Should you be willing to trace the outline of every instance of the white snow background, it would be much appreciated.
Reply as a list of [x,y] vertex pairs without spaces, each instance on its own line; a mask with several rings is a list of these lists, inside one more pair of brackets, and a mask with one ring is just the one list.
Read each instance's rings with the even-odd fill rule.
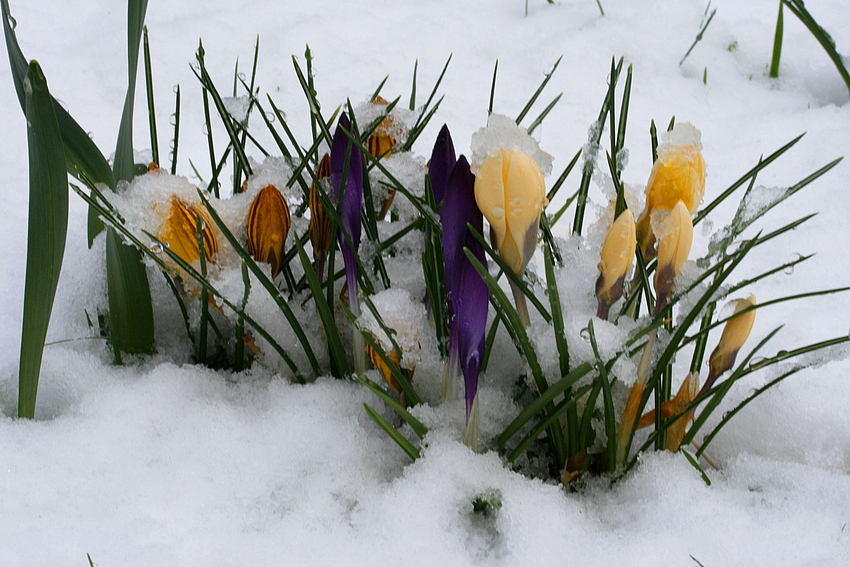
[[[88,552],[97,566],[376,565],[571,565],[838,566],[850,564],[850,362],[832,362],[797,374],[749,406],[720,434],[710,451],[723,471],[709,470],[710,487],[680,455],[652,454],[614,487],[600,481],[575,494],[510,471],[495,453],[473,454],[452,435],[437,432],[414,465],[366,416],[362,403],[381,404],[362,385],[325,378],[305,386],[292,385],[259,364],[237,377],[184,363],[187,357],[161,347],[160,354],[122,367],[113,366],[102,340],[76,340],[46,347],[35,421],[15,419],[27,225],[27,132],[3,49],[0,58],[0,189],[2,204],[0,267],[0,566],[85,566]],[[315,58],[317,91],[326,108],[364,101],[387,74],[386,94],[408,96],[414,61],[418,60],[421,103],[451,53],[453,58],[440,91],[446,100],[413,151],[427,157],[440,125],[449,124],[459,153],[469,153],[470,136],[485,124],[493,63],[500,60],[495,111],[515,117],[560,54],[565,57],[542,98],[565,95],[537,133],[542,149],[555,157],[553,178],[585,142],[605,93],[611,57],[624,56],[634,71],[624,179],[631,185],[645,185],[651,165],[648,129],[653,117],[662,130],[672,115],[702,130],[709,201],[768,154],[805,131],[803,140],[759,176],[758,184],[787,187],[837,157],[850,155],[850,109],[848,91],[826,53],[787,10],[780,79],[768,79],[777,0],[716,0],[714,21],[684,64],[678,64],[699,30],[706,6],[701,0],[603,1],[604,18],[593,0],[531,1],[525,17],[523,0],[239,2],[216,0],[151,0],[147,9],[162,154],[166,152],[175,83],[183,90],[179,172],[191,178],[189,162],[207,163],[200,87],[188,67],[202,38],[208,67],[220,86],[230,85],[235,61],[247,72],[257,35],[260,39],[259,86],[285,110],[302,139],[309,134],[306,106],[290,62],[309,44]],[[41,63],[51,90],[108,156],[114,147],[126,86],[126,5],[115,1],[9,0],[23,54]],[[818,217],[764,250],[748,269],[756,273],[801,254],[818,253],[795,271],[752,287],[759,300],[850,284],[848,164],[844,162],[769,215],[773,227],[817,211]],[[48,341],[88,337],[83,309],[103,301],[102,255],[86,250],[85,204],[72,194],[68,244]],[[832,295],[758,311],[752,343],[784,323],[773,348],[790,348],[848,333],[848,295]],[[843,0],[809,0],[807,7],[835,38],[839,52],[850,53],[850,7]],[[503,507],[488,518],[472,513],[472,498],[491,489],[501,491]],[[138,150],[149,146],[142,75],[139,71],[135,139]],[[755,374],[730,395],[739,401],[766,379]],[[737,204],[729,203],[711,215],[718,227],[727,221]],[[481,381],[482,428],[489,394],[486,374]],[[698,229],[694,245],[704,250],[709,236]],[[578,185],[574,172],[560,201]]]

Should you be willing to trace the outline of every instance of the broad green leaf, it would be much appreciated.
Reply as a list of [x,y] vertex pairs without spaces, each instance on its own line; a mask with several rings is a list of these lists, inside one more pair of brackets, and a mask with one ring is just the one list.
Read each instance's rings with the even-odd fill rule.
[[29,209],[27,255],[19,379],[19,394],[18,417],[34,418],[37,390],[44,345],[64,253],[68,219],[68,188],[63,143],[46,80],[38,63],[33,60],[23,81],[28,132],[29,178]]

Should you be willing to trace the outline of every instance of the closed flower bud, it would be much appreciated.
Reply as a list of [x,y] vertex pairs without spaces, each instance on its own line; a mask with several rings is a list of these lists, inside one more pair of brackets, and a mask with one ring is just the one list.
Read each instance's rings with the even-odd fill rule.
[[189,205],[175,197],[170,200],[169,216],[160,226],[156,236],[176,254],[187,263],[192,264],[200,258],[197,234],[197,219],[200,215],[204,254],[207,262],[214,262],[214,258],[218,250],[217,238],[212,228],[211,220],[205,210],[195,205]]
[[[668,419],[681,414],[675,422],[668,427],[667,432],[666,448],[670,451],[678,450],[685,435],[687,424],[693,419],[695,408],[684,413],[687,407],[697,396],[699,388],[699,373],[689,373],[681,385],[675,397],[662,403],[662,419]],[[638,424],[638,429],[653,425],[655,421],[655,410],[651,410],[641,417]]]
[[[396,142],[395,138],[392,133],[394,124],[393,116],[386,116],[367,139],[366,146],[370,153],[375,157],[388,157],[391,155]],[[380,106],[387,106],[388,102],[378,95],[373,104]]]
[[[719,343],[709,358],[709,376],[703,389],[704,392],[711,388],[718,377],[734,365],[738,352],[746,341],[752,329],[756,313],[754,308],[756,304],[756,297],[752,295],[745,299],[739,299],[734,302],[735,306],[733,315],[725,324]],[[745,314],[740,312],[749,309]]]
[[[308,231],[312,246],[316,271],[320,279],[322,278],[325,259],[332,243],[332,224],[323,207],[315,182],[311,185],[308,202],[311,215]],[[319,182],[330,176],[330,154],[325,154],[317,167],[316,176]]]
[[[366,347],[369,359],[375,367],[380,373],[391,389],[397,393],[401,393],[401,386],[393,375],[389,367],[378,354],[376,350],[368,343]],[[399,357],[395,349],[390,349],[385,353],[394,364],[399,365]]]
[[646,206],[636,224],[637,238],[646,261],[654,257],[653,246],[658,236],[652,232],[651,219],[653,212],[663,209],[670,210],[681,200],[691,215],[695,213],[704,193],[705,181],[705,165],[701,152],[700,132],[689,123],[681,123],[676,125],[672,131],[665,134],[665,142],[658,147],[658,156],[651,171],[646,190]]
[[494,243],[500,253],[501,257],[514,272],[521,275],[535,250],[540,216],[543,209],[548,203],[546,196],[544,177],[538,164],[533,158],[518,149],[501,148],[497,152],[486,157],[477,170],[475,184],[475,198],[479,208],[490,224]]
[[596,283],[596,294],[598,301],[597,316],[602,319],[607,319],[610,306],[622,296],[625,279],[631,267],[636,247],[635,222],[633,215],[630,210],[626,209],[619,216],[611,226],[603,244],[600,261],[598,266],[600,273]]
[[266,185],[255,197],[248,212],[246,224],[248,247],[251,255],[255,260],[271,264],[272,279],[280,273],[285,247],[285,241],[290,228],[290,215],[288,206],[285,199],[278,189],[272,185]]
[[693,237],[693,226],[690,214],[684,202],[679,201],[669,213],[662,211],[656,215],[653,221],[653,230],[658,237],[659,242],[656,273],[654,282],[657,295],[656,314],[665,307],[673,291],[674,283],[689,255]]

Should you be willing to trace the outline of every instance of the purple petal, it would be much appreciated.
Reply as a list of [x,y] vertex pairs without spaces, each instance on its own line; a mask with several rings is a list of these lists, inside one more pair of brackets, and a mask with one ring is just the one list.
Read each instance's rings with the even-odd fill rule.
[[[357,285],[357,270],[356,255],[361,241],[361,207],[363,191],[363,182],[362,159],[360,149],[350,142],[345,130],[349,131],[352,135],[357,136],[356,130],[352,130],[347,114],[343,113],[340,118],[334,136],[331,151],[331,197],[334,202],[338,202],[342,192],[342,200],[339,207],[340,223],[338,238],[343,256],[351,305],[355,306]],[[346,153],[349,153],[348,167],[345,171]]]
[[[464,258],[460,269],[454,303],[455,323],[459,364],[464,376],[466,408],[468,418],[477,390],[478,380],[484,347],[489,297],[489,288],[468,259]],[[486,266],[486,260],[483,247],[469,234],[466,245],[479,261]]]
[[450,352],[457,354],[460,367],[464,375],[467,413],[469,412],[476,393],[485,337],[489,295],[489,291],[486,284],[465,255],[464,248],[468,248],[482,264],[487,265],[483,247],[474,239],[467,225],[472,226],[479,234],[483,232],[483,217],[477,206],[474,195],[474,176],[465,157],[461,155],[447,180],[444,204],[440,211],[442,227],[442,243],[445,268],[445,285],[448,298],[450,338]]
[[445,196],[448,178],[456,163],[455,151],[450,133],[446,124],[444,124],[439,133],[432,151],[429,167],[429,175],[435,202],[439,206]]

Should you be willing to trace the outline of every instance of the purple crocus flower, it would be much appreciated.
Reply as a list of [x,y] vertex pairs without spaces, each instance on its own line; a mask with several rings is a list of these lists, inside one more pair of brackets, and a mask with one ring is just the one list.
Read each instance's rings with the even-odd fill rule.
[[[338,208],[340,223],[337,235],[344,262],[350,309],[355,318],[360,315],[358,292],[357,269],[357,255],[361,238],[361,206],[363,195],[363,176],[361,152],[350,140],[346,131],[356,137],[357,133],[352,127],[349,119],[344,112],[340,117],[334,136],[330,156],[331,201],[341,204]],[[352,330],[354,366],[356,372],[361,373],[366,370],[365,349],[362,336],[355,326]],[[348,165],[346,170],[346,157],[348,153]]]
[[450,357],[458,362],[464,376],[467,419],[469,419],[477,391],[478,377],[484,347],[489,295],[488,287],[466,256],[464,248],[469,249],[482,264],[487,265],[483,247],[476,241],[468,227],[472,226],[479,234],[483,232],[483,217],[475,202],[474,189],[475,178],[465,157],[461,156],[452,170],[448,178],[443,206],[440,210],[443,234],[442,243],[445,268],[445,287],[447,292],[449,309]]
[[449,176],[453,169],[457,161],[451,136],[447,126],[444,124],[439,133],[432,151],[429,167],[428,171],[435,202],[438,208],[440,206],[445,196]]
[[[357,264],[356,257],[361,238],[361,207],[363,191],[362,164],[361,152],[349,139],[345,132],[346,130],[356,137],[356,131],[352,131],[351,124],[347,114],[343,113],[340,118],[334,136],[330,155],[331,187],[330,197],[334,203],[338,203],[341,195],[342,202],[339,208],[340,224],[337,236],[343,256],[350,304],[353,313],[359,316],[359,303],[357,299]],[[345,170],[346,153],[349,154],[348,169]]]

